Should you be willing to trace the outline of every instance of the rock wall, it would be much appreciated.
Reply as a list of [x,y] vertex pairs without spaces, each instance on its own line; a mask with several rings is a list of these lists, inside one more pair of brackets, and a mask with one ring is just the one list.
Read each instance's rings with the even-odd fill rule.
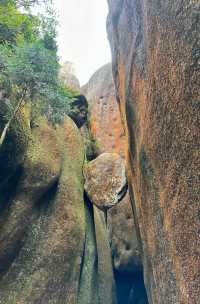
[[[32,138],[27,150],[25,159],[21,166],[12,194],[8,199],[1,215],[0,241],[1,245],[0,256],[0,263],[3,268],[1,273],[2,277],[0,283],[0,298],[2,303],[44,303],[50,303],[59,299],[64,303],[76,303],[83,250],[85,233],[82,167],[85,153],[81,147],[82,140],[72,122],[68,119],[62,129],[55,130],[42,120],[39,127],[31,134]],[[65,151],[64,156],[62,151],[63,147]],[[76,253],[72,249],[76,247]],[[73,154],[75,148],[77,153]]]
[[200,139],[199,120],[199,74],[197,69],[199,57],[198,45],[199,29],[198,17],[199,7],[198,1],[177,1],[163,0],[159,1],[131,0],[108,0],[109,8],[109,15],[107,25],[113,60],[113,74],[115,83],[117,98],[123,118],[127,140],[127,156],[130,191],[137,225],[138,236],[141,242],[146,287],[150,303],[169,303],[194,304],[198,303],[200,296],[200,268],[198,235],[199,231],[199,202],[200,198],[198,173],[200,169],[198,146]]
[[[115,291],[110,250],[104,221],[98,211],[92,207],[84,196],[84,186],[83,169],[85,154],[83,142],[80,132],[72,120],[66,117],[63,126],[54,127],[43,118],[38,119],[37,127],[31,129],[29,118],[22,112],[18,116],[9,132],[0,152],[0,165],[2,169],[0,177],[0,289],[0,303],[5,304],[34,304],[38,303],[45,304],[51,303],[74,304],[80,303],[85,304],[93,303],[106,304],[115,303]],[[4,127],[2,107],[0,108],[0,127]],[[4,161],[9,159],[10,165],[6,167]],[[16,144],[19,148],[19,152],[14,148]]]
[[[89,126],[91,134],[98,146],[97,149],[99,154],[106,152],[112,153],[112,152],[120,154],[123,159],[125,156],[125,131],[123,126],[118,104],[116,99],[115,90],[112,74],[112,65],[108,63],[97,71],[91,78],[88,83],[81,89],[88,101],[90,114]],[[114,268],[116,272],[116,279],[118,282],[118,275],[120,278],[119,288],[123,289],[121,281],[126,280],[126,276],[128,276],[129,284],[127,284],[126,293],[128,298],[130,291],[134,284],[134,277],[137,276],[136,273],[141,273],[142,269],[141,254],[138,242],[132,207],[130,200],[129,194],[128,192],[121,202],[108,211],[108,227]],[[121,303],[127,303],[128,299],[122,298]],[[145,293],[143,289],[143,294],[142,296],[145,300]],[[102,168],[103,172],[106,172],[106,167]],[[139,282],[143,285],[142,278]],[[137,293],[137,292],[134,286],[134,292]],[[135,302],[131,301],[130,304]]]
[[90,110],[90,126],[91,132],[97,143],[99,149],[99,153],[110,152],[115,152],[124,155],[125,134],[121,120],[120,113],[116,101],[115,93],[114,84],[112,76],[112,70],[111,65],[112,64],[108,63],[97,71],[91,78],[88,83],[82,89],[82,91],[85,95],[88,101]]
[[80,91],[80,84],[78,79],[75,75],[75,70],[72,63],[67,61],[68,62],[63,63],[60,69],[59,77],[66,86],[71,89],[78,92]]
[[[82,90],[88,101],[90,112],[89,128],[93,137],[96,141],[98,146],[99,154],[106,152],[112,152],[120,154],[124,159],[125,155],[125,134],[118,105],[116,100],[114,84],[112,74],[112,66],[110,62],[96,72]],[[130,201],[129,194],[127,194],[120,204],[109,210],[108,217],[108,225],[110,233],[110,238],[113,260],[115,269],[124,272],[135,272],[137,267],[135,268],[136,264],[141,265],[139,256],[140,256],[135,229],[132,209]],[[137,263],[133,262],[135,256]]]

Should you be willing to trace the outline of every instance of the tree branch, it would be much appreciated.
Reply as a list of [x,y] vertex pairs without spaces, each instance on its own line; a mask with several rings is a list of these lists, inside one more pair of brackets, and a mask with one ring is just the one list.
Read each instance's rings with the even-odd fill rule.
[[22,94],[22,96],[19,101],[11,117],[7,123],[6,124],[1,135],[0,140],[0,149],[3,144],[6,137],[8,131],[12,122],[17,114],[20,108],[26,94],[26,90],[25,88]]

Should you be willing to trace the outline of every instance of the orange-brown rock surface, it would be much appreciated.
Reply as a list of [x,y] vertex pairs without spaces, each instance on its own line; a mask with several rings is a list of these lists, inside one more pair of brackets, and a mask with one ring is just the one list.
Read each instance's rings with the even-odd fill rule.
[[[124,158],[125,156],[125,135],[118,104],[116,98],[114,84],[112,74],[111,64],[107,64],[98,70],[91,78],[86,86],[82,88],[82,92],[86,95],[89,104],[90,116],[90,120],[89,122],[91,134],[97,146],[95,153],[111,152],[118,153]],[[126,299],[128,300],[130,290],[133,286],[134,279],[132,275],[135,277],[136,273],[141,272],[142,267],[140,250],[137,238],[136,229],[129,194],[129,192],[120,203],[108,211],[108,228],[114,268],[119,275],[125,276],[120,279],[120,287],[123,291],[123,297],[120,291],[119,303],[125,303]],[[125,288],[121,282],[126,280],[127,273],[130,273],[129,283],[127,283]],[[144,290],[143,294],[140,298],[145,300]],[[134,285],[134,293],[137,293]],[[130,304],[134,303],[134,299],[131,303]]]
[[82,90],[86,97],[88,101],[90,109],[90,127],[92,135],[96,139],[97,143],[100,153],[107,152],[115,152],[124,155],[125,134],[123,128],[121,121],[120,113],[117,105],[116,101],[113,78],[112,77],[112,73],[111,64],[109,63],[98,70],[91,78],[86,86]]
[[117,99],[120,105],[126,131],[129,184],[142,251],[146,287],[150,303],[159,304],[198,304],[200,297],[200,254],[199,250],[200,206],[199,180],[198,176],[200,171],[199,148],[200,137],[199,122],[199,74],[197,69],[199,57],[198,39],[199,33],[199,1],[175,1],[163,0],[159,1],[131,0],[108,0],[109,6],[108,30],[113,59],[113,73],[117,94]]
[[[110,62],[108,64],[99,69],[91,78],[86,86],[82,90],[86,96],[89,104],[90,112],[90,131],[98,147],[98,153],[109,152],[119,153],[123,158],[125,155],[125,135],[120,113],[116,98],[114,84],[112,74],[112,68]],[[130,201],[129,194],[127,194],[125,198],[113,209],[110,210],[108,214],[108,220],[110,235],[112,253],[115,269],[121,271],[128,271],[133,272],[136,270],[133,255],[135,255],[138,264],[139,249],[137,239],[131,236],[136,235],[135,231],[135,227],[132,209]]]

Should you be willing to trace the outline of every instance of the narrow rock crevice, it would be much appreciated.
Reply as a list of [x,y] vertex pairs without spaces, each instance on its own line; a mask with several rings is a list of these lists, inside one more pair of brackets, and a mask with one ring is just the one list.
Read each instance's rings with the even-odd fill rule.
[[115,271],[115,276],[117,291],[118,304],[148,304],[148,302],[145,287],[144,285],[143,274],[142,272],[132,274],[130,273],[122,273]]

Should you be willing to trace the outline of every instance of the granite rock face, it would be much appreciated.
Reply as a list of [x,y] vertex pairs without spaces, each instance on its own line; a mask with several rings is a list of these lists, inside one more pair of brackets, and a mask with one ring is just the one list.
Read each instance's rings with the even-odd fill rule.
[[0,215],[0,241],[1,245],[0,254],[1,275],[0,284],[0,303],[55,303],[59,298],[62,303],[76,303],[84,244],[85,228],[82,169],[84,157],[84,152],[82,148],[82,139],[71,119],[67,119],[62,128],[56,130],[41,120],[39,127],[34,130],[30,143],[27,150],[25,159],[17,176],[13,176],[15,183],[9,185],[14,187],[12,193],[7,197],[4,191],[4,195],[7,199]]
[[108,64],[99,69],[91,78],[88,83],[82,89],[83,94],[86,96],[90,109],[90,129],[93,136],[97,142],[99,150],[99,153],[110,152],[115,152],[121,155],[124,155],[125,137],[123,126],[121,120],[120,113],[119,109],[117,105],[115,94],[114,84],[112,76],[112,70],[111,65],[109,62]]
[[[84,190],[83,167],[85,155],[83,142],[80,132],[72,120],[66,117],[63,125],[54,127],[43,118],[39,119],[37,128],[30,129],[30,120],[21,112],[9,132],[1,150],[0,165],[4,169],[1,173],[0,188],[0,304],[34,304],[38,303],[45,304],[55,303],[72,304],[90,304],[95,303],[106,304],[115,303],[115,291],[110,250],[104,220],[98,212],[84,197]],[[4,159],[14,160],[9,166],[4,167]],[[14,148],[16,143],[20,146],[21,158],[18,154],[18,150]]]
[[69,88],[75,91],[80,91],[80,84],[78,79],[75,75],[75,73],[74,68],[72,63],[67,61],[63,64],[62,65],[60,71],[59,76],[63,83]]
[[199,59],[198,39],[199,35],[199,6],[198,1],[178,1],[108,0],[109,8],[109,15],[107,25],[113,60],[113,74],[117,95],[117,99],[119,103],[128,141],[127,148],[127,155],[129,186],[136,220],[138,237],[141,241],[145,281],[148,297],[150,303],[183,304],[197,304],[200,297],[200,281],[199,238],[199,204],[200,198],[198,173],[200,169],[200,165],[198,148],[200,139],[199,120],[199,72],[197,68]]
[[[97,71],[91,78],[86,86],[81,89],[87,98],[89,104],[90,112],[89,130],[97,145],[95,152],[95,154],[100,154],[105,152],[118,153],[123,159],[125,156],[125,133],[118,104],[116,99],[114,83],[112,75],[112,66],[110,62]],[[141,269],[141,257],[139,262],[139,247],[137,239],[133,213],[130,200],[129,193],[123,200],[113,208],[108,211],[108,225],[113,261],[115,270],[122,272],[135,272],[138,268],[139,264]]]
[[129,194],[128,191],[123,200],[118,204],[109,210],[108,225],[113,260],[114,268],[117,272],[124,274],[133,275],[138,272],[142,272],[141,256],[139,248],[133,215],[132,207],[130,209],[130,201]]
[[84,169],[84,173],[85,181],[84,188],[86,192],[92,203],[96,205],[100,210],[105,211],[111,208],[117,204],[125,195],[127,190],[127,182],[125,168],[125,163],[123,159],[116,153],[103,153],[94,160],[85,165]]

